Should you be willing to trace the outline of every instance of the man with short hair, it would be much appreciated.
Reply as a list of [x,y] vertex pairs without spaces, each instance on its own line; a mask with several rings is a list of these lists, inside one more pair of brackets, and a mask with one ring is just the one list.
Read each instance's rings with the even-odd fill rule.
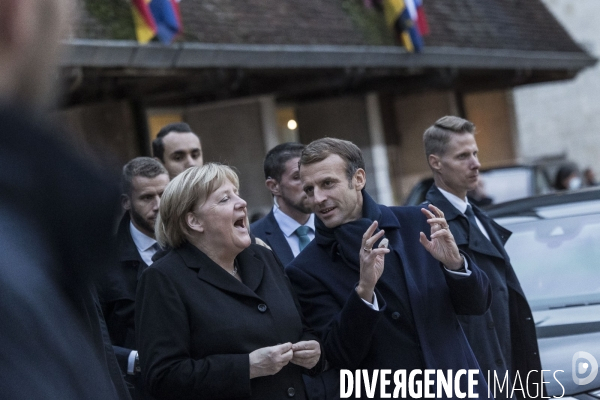
[[[306,146],[300,158],[300,177],[316,218],[316,237],[301,254],[285,268],[296,292],[305,317],[311,326],[320,335],[331,370],[324,373],[323,378],[328,398],[340,398],[340,369],[367,370],[370,377],[378,369],[405,370],[406,374],[427,369],[446,371],[475,370],[473,377],[478,384],[472,387],[482,397],[486,396],[487,388],[474,356],[458,323],[456,313],[481,314],[486,311],[491,300],[487,278],[469,258],[458,250],[442,213],[433,206],[423,210],[416,207],[388,207],[377,204],[364,189],[366,182],[365,164],[360,149],[351,142],[325,137]],[[386,398],[380,379],[375,385],[375,398]],[[466,391],[467,380],[457,377],[459,390]],[[357,384],[365,394],[364,382],[360,380]],[[438,393],[434,382],[433,393]],[[430,239],[424,234],[430,231]]]
[[[505,250],[504,245],[512,233],[499,225],[467,198],[467,192],[478,187],[480,165],[475,137],[475,127],[470,121],[454,116],[447,116],[440,119],[425,131],[423,139],[428,164],[433,173],[435,183],[427,193],[426,200],[443,211],[459,248],[470,256],[489,278],[493,294],[493,301],[489,309],[484,315],[458,317],[484,374],[492,380],[495,373],[502,380],[507,376],[510,383],[514,382],[517,372],[524,383],[529,371],[541,371],[541,366],[535,328],[531,310]],[[537,382],[533,379],[527,379],[529,393],[537,393]],[[496,398],[510,398],[505,390],[496,394]]]
[[93,280],[112,262],[111,236],[118,194],[112,175],[75,152],[65,139],[65,133],[47,121],[44,114],[56,93],[52,84],[57,75],[56,64],[60,58],[61,39],[66,38],[73,15],[74,2],[67,0],[0,0],[0,344],[0,399],[24,399],[101,400],[128,399],[129,395],[111,347],[92,284]]
[[314,237],[314,217],[308,205],[308,198],[302,187],[302,183],[300,179],[298,165],[301,153],[305,146],[299,143],[287,142],[276,146],[267,153],[264,163],[265,184],[273,196],[274,206],[269,214],[251,225],[251,233],[269,245],[285,266],[295,258]]
[[203,154],[199,136],[193,132],[188,124],[180,122],[166,125],[161,129],[152,143],[152,148],[153,156],[163,164],[169,173],[170,179],[172,179],[188,168],[203,165]]
[[135,303],[137,282],[142,273],[152,262],[152,257],[159,248],[155,238],[154,228],[160,205],[160,199],[169,181],[168,172],[162,164],[153,158],[139,157],[130,161],[123,167],[121,204],[125,212],[119,225],[117,237],[119,264],[100,281],[98,291],[114,350],[126,380],[135,387],[131,392],[134,399],[147,398],[143,389],[139,367],[139,358],[136,350],[134,320]]

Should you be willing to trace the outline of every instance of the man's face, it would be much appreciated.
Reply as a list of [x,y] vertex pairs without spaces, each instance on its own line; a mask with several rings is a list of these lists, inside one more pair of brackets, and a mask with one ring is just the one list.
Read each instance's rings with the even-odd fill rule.
[[160,199],[169,181],[169,177],[164,173],[153,178],[148,178],[140,176],[135,176],[132,181],[132,190],[130,195],[123,195],[123,208],[129,211],[132,222],[136,228],[145,234],[150,237],[154,237],[154,228],[160,204]]
[[305,214],[309,214],[312,212],[310,207],[308,198],[303,189],[302,181],[300,179],[298,164],[300,157],[289,159],[285,164],[285,170],[278,184],[279,189],[278,200],[278,205],[281,207],[289,207]]
[[362,214],[362,189],[366,183],[364,170],[358,169],[355,173],[350,183],[346,174],[346,163],[339,155],[331,155],[322,161],[300,167],[300,176],[304,190],[308,197],[310,206],[315,214],[329,229],[360,218]]
[[201,146],[199,138],[192,132],[187,133],[171,132],[163,137],[164,154],[163,155],[164,160],[162,160],[165,167],[168,170],[171,180],[185,170],[191,167],[203,165],[203,159]]
[[461,198],[465,198],[468,191],[476,189],[478,185],[480,164],[478,158],[478,148],[473,134],[467,133],[462,134],[453,134],[449,142],[443,155],[436,156],[438,160],[432,159],[432,166],[437,173],[436,182],[440,187]]

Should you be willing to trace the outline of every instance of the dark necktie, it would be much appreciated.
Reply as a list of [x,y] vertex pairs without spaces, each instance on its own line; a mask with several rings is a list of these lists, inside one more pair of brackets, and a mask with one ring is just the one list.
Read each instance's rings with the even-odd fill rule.
[[477,223],[474,212],[471,205],[467,205],[467,208],[464,214],[467,218],[469,223],[469,240],[471,244],[482,249],[486,249],[485,253],[502,257],[493,244],[484,234]]
[[295,232],[299,239],[299,248],[301,252],[310,242],[311,241],[308,235],[310,228],[307,226],[299,226],[296,230]]
[[160,244],[159,246],[158,242],[155,242],[151,247],[151,248],[155,254],[158,251],[162,250],[161,249]]

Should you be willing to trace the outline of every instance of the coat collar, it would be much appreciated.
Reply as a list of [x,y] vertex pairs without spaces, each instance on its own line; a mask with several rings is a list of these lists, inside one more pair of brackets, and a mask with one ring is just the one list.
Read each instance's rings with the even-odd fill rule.
[[268,237],[267,241],[268,243],[281,260],[284,265],[290,262],[294,259],[293,253],[288,243],[284,233],[282,232],[274,215],[272,209],[266,217],[269,223],[265,225],[264,229],[265,233]]
[[239,270],[243,283],[237,280],[200,250],[191,244],[186,242],[179,248],[175,250],[182,258],[188,268],[198,271],[198,278],[208,283],[225,291],[241,295],[252,297],[258,297],[255,292],[259,287],[262,281],[265,266],[262,260],[259,259],[251,248],[244,249],[236,258]]
[[[467,246],[473,251],[504,259],[506,262],[509,258],[504,249],[504,245],[510,236],[511,232],[501,226],[494,221],[475,205],[470,204],[476,216],[485,228],[489,236],[493,249],[486,245],[476,245],[468,241],[468,225],[465,224],[466,218],[457,208],[453,206],[439,190],[435,184],[433,184],[426,196],[427,201],[443,210],[444,215],[450,226],[454,237],[457,245],[459,246],[463,245]],[[463,227],[463,229],[452,229],[456,225]]]
[[129,228],[130,220],[129,213],[125,212],[119,224],[117,234],[119,261],[123,263],[134,261],[142,263],[145,265],[134,242]]

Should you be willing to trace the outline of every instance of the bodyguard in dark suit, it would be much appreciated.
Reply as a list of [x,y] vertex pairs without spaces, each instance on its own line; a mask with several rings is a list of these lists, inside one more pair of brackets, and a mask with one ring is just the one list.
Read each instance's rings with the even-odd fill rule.
[[265,184],[272,194],[274,201],[274,206],[268,215],[251,225],[251,233],[268,244],[284,265],[292,261],[309,242],[314,239],[314,217],[307,203],[308,199],[302,188],[298,168],[298,162],[304,146],[300,143],[288,142],[276,146],[267,153],[264,163]]
[[[317,331],[322,339],[328,362],[333,369],[324,373],[328,398],[339,398],[340,369],[366,369],[371,373],[376,369],[405,370],[408,375],[411,371],[427,369],[445,370],[478,369],[477,363],[457,320],[456,314],[482,314],[487,310],[491,297],[487,278],[466,255],[458,250],[441,212],[434,207],[427,210],[414,207],[388,207],[376,204],[364,190],[366,179],[362,154],[354,144],[343,140],[326,138],[310,143],[303,152],[300,163],[301,179],[316,216],[316,239],[286,269],[309,324]],[[487,388],[483,376],[476,374],[479,398],[486,397]],[[378,383],[374,398],[380,398],[380,387]],[[431,232],[430,241],[423,232]]]
[[[505,250],[504,245],[512,233],[500,226],[478,207],[468,202],[467,192],[476,188],[479,177],[478,149],[475,139],[475,128],[471,122],[457,117],[448,116],[440,119],[424,132],[424,144],[429,165],[433,172],[435,183],[427,194],[426,200],[443,211],[459,248],[470,256],[487,275],[492,287],[493,299],[489,310],[483,316],[460,316],[461,324],[484,373],[492,378],[496,372],[500,382],[508,375],[510,382],[514,382],[517,371],[524,383],[529,371],[541,371],[541,367],[534,323],[530,308]],[[531,378],[529,392],[532,396],[539,391]],[[510,393],[496,391],[496,398],[510,398]],[[522,397],[523,391],[514,391],[517,397]]]
[[157,224],[157,239],[173,249],[142,273],[136,300],[136,334],[143,376],[152,395],[157,399],[306,399],[302,374],[320,371],[322,366],[320,345],[305,325],[281,264],[268,248],[252,243],[247,229],[246,202],[238,196],[238,178],[230,167],[209,163],[201,167],[190,168],[175,178],[167,187],[161,201],[160,215]]
[[159,161],[148,157],[139,157],[130,161],[123,167],[122,178],[122,205],[126,212],[122,218],[117,231],[118,252],[119,262],[99,281],[98,288],[103,311],[113,347],[123,374],[131,387],[130,389],[133,399],[144,398],[139,372],[139,361],[135,343],[134,319],[136,290],[139,278],[144,270],[152,263],[152,257],[159,247],[154,237],[154,226],[160,203],[160,197],[169,181],[168,172]]

